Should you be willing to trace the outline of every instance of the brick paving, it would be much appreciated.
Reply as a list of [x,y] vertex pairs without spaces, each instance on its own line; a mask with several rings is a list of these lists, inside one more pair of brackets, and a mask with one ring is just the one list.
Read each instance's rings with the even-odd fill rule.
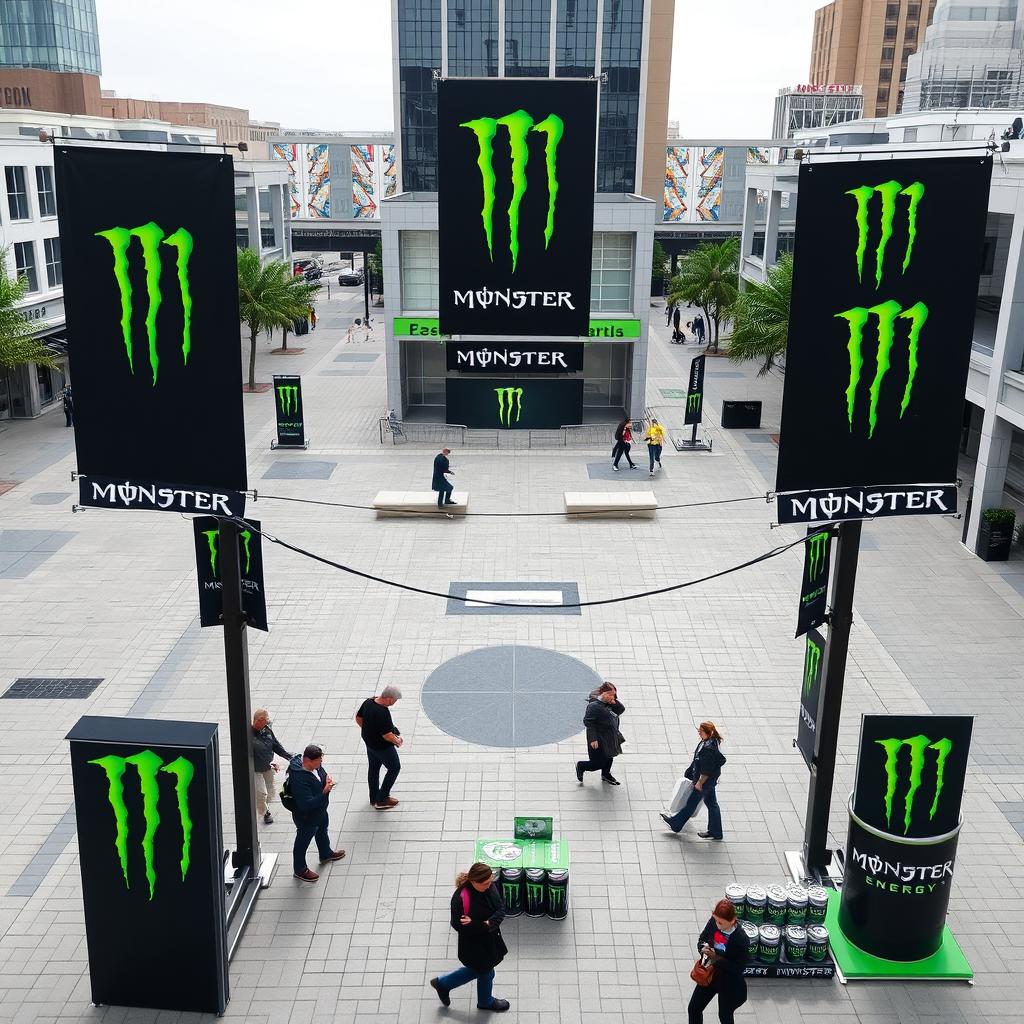
[[[446,601],[389,589],[265,546],[270,633],[249,635],[253,703],[269,707],[285,746],[320,741],[338,785],[332,800],[332,830],[350,853],[313,887],[293,881],[287,868],[292,831],[285,814],[261,832],[266,849],[284,854],[282,870],[261,897],[232,968],[228,1018],[262,1024],[483,1019],[466,988],[444,1013],[425,981],[456,962],[446,911],[454,873],[472,860],[476,836],[506,834],[516,813],[550,814],[572,848],[571,913],[566,923],[517,919],[503,928],[510,950],[494,989],[514,1004],[506,1019],[527,1024],[683,1021],[695,935],[727,882],[783,880],[783,854],[801,840],[808,775],[793,748],[803,645],[792,639],[801,564],[798,552],[676,595],[585,610],[582,615],[448,615]],[[0,1021],[186,1022],[201,1015],[91,1007],[65,734],[81,714],[127,714],[218,721],[226,738],[222,643],[217,629],[198,629],[191,526],[178,516],[70,511],[70,500],[32,497],[66,494],[74,461],[60,415],[0,430],[0,479],[19,481],[0,501],[0,532],[35,530],[62,538],[38,548],[48,555],[22,577],[0,580],[0,690],[19,677],[96,677],[105,680],[87,700],[5,701],[0,763],[6,785],[0,812]],[[832,821],[836,845],[842,845],[860,712],[970,712],[978,715],[950,922],[978,973],[976,986],[756,982],[738,1020],[762,1023],[980,1024],[1020,1019],[1022,912],[1024,735],[1019,696],[1024,618],[1024,561],[988,566],[959,546],[959,521],[930,520],[872,523],[865,530]],[[651,521],[574,521],[552,518],[374,519],[371,513],[261,499],[250,509],[268,531],[361,569],[446,593],[452,581],[576,585],[583,601],[615,596],[702,576],[798,536],[794,529],[770,530],[771,509],[761,500],[668,512]],[[320,305],[320,326],[286,368],[303,374],[310,451],[270,452],[274,412],[270,395],[245,396],[251,485],[265,493],[367,504],[378,490],[426,488],[432,452],[423,446],[379,446],[376,421],[385,403],[383,360],[335,360],[344,353],[380,353],[383,339],[345,341],[359,304],[354,292]],[[618,684],[625,705],[621,787],[577,786],[572,767],[583,738],[519,749],[478,747],[440,731],[420,709],[420,687],[435,669],[457,655],[512,643],[569,654]],[[779,416],[780,383],[722,359],[708,361],[706,410],[716,446],[711,454],[664,452],[665,474],[650,482],[663,504],[763,494],[771,484]],[[470,491],[473,511],[557,511],[563,490],[607,488],[587,471],[607,451],[473,450],[452,453],[458,487]],[[692,749],[695,723],[705,717],[720,724],[729,761],[719,790],[728,842],[713,845],[667,833],[656,816]],[[352,717],[359,701],[389,681],[405,689],[394,716],[406,738],[396,811],[378,814],[366,805],[364,757]],[[672,346],[655,315],[648,398],[672,430],[682,423],[683,400],[661,395],[683,388],[692,347]],[[761,431],[722,431],[716,424],[722,398],[761,398],[766,407]],[[326,479],[264,478],[272,465],[336,462]],[[284,364],[260,341],[260,378]]]

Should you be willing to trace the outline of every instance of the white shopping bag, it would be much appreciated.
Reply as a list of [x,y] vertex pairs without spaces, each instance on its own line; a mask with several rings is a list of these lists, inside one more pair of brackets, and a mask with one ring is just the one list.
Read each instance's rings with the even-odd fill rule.
[[691,780],[682,776],[677,782],[672,793],[667,809],[667,812],[671,815],[679,812],[691,794],[693,784]]

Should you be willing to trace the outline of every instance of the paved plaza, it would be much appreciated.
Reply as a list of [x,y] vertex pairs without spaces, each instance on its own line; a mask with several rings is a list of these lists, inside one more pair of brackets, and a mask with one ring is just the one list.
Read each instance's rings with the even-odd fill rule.
[[[271,709],[276,734],[290,751],[317,741],[338,784],[331,800],[331,830],[349,855],[308,886],[290,877],[291,822],[277,804],[275,824],[260,828],[265,850],[283,855],[272,886],[262,894],[231,969],[227,1018],[261,1024],[484,1020],[468,987],[443,1011],[426,981],[457,963],[447,910],[455,873],[472,862],[476,837],[508,835],[515,814],[551,815],[572,856],[569,920],[510,919],[502,928],[510,951],[494,986],[519,1024],[655,1024],[684,1021],[696,936],[726,884],[785,881],[784,853],[801,845],[808,773],[794,746],[804,643],[794,640],[801,549],[690,590],[569,613],[453,613],[452,602],[375,584],[265,543],[269,633],[249,632],[252,704]],[[262,338],[257,374],[302,373],[309,452],[270,451],[274,420],[271,394],[245,396],[250,485],[261,495],[250,511],[268,533],[365,572],[432,590],[558,588],[587,602],[650,590],[714,573],[800,537],[799,528],[770,529],[781,381],[720,358],[708,358],[705,407],[714,452],[682,454],[667,446],[662,474],[648,478],[644,445],[633,447],[640,470],[602,478],[612,441],[592,449],[453,449],[454,482],[476,512],[559,512],[564,490],[653,488],[662,504],[724,502],[661,512],[656,519],[568,521],[561,515],[378,520],[365,511],[280,500],[287,497],[366,505],[379,490],[427,489],[434,451],[427,445],[380,445],[377,422],[385,404],[382,326],[369,339],[347,333],[362,297],[347,289],[320,307],[320,325],[299,356],[275,356]],[[83,713],[217,721],[228,749],[221,631],[199,628],[192,527],[180,516],[72,510],[74,447],[59,411],[32,422],[0,425],[0,480],[15,484],[0,496],[0,691],[22,677],[103,679],[87,697],[3,701],[0,749],[0,1021],[188,1022],[204,1015],[91,1007],[66,732]],[[923,518],[865,525],[832,817],[833,845],[842,845],[861,712],[976,714],[962,838],[949,920],[976,972],[976,985],[755,981],[737,1020],[769,1024],[969,1024],[1021,1020],[1024,943],[1024,714],[1020,697],[1024,620],[1024,560],[986,565],[959,545],[961,521]],[[496,647],[538,648],[570,658],[620,687],[626,751],[615,767],[622,786],[577,785],[572,766],[585,750],[581,724],[568,738],[538,746],[487,746],[463,740],[435,725],[496,707],[494,679],[448,668],[429,718],[420,694],[428,678],[454,658]],[[657,814],[689,759],[702,718],[717,722],[728,759],[719,789],[727,841],[702,842],[703,810],[678,838],[665,830]],[[382,814],[369,807],[356,707],[388,682],[404,689],[393,715],[405,738],[397,810]],[[670,346],[661,310],[653,311],[647,404],[679,434],[691,347]],[[717,424],[723,398],[764,401],[762,429],[724,432]],[[515,712],[543,723],[548,692],[527,679],[515,692]],[[530,741],[530,727],[481,734]],[[221,786],[231,801],[227,760]]]

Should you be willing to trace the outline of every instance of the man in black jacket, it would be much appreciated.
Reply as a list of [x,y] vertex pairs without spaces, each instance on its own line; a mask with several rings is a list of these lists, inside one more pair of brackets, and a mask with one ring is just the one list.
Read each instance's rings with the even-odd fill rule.
[[252,725],[252,754],[258,814],[262,815],[264,823],[270,825],[273,821],[269,805],[274,797],[275,782],[274,775],[279,769],[277,763],[272,760],[275,753],[290,761],[293,755],[282,747],[271,728],[270,712],[260,707],[254,711]]
[[[442,509],[445,504],[455,504],[451,497],[454,488],[452,483],[446,479],[446,475],[453,475],[448,457],[451,449],[445,448],[434,458],[433,464],[432,489],[438,492],[437,508]],[[447,512],[448,518],[453,518],[452,514]]]
[[293,806],[291,809],[297,832],[293,849],[293,868],[295,877],[306,882],[316,882],[320,876],[307,867],[306,854],[311,841],[315,839],[321,864],[344,859],[345,850],[332,850],[328,834],[328,805],[331,791],[335,784],[322,767],[323,750],[314,744],[309,744],[300,756],[294,755],[287,770],[289,789]]

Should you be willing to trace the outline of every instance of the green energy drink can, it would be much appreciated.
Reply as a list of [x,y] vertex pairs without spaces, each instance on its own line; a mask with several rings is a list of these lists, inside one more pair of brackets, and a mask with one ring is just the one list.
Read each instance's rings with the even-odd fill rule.
[[786,890],[782,886],[775,885],[767,887],[766,891],[767,897],[767,902],[765,918],[766,922],[781,928],[785,927],[787,915],[788,901]]
[[758,953],[760,959],[767,963],[777,963],[779,959],[781,936],[780,928],[772,924],[766,924],[759,927]]
[[725,898],[731,902],[735,908],[738,920],[743,920],[745,916],[746,887],[737,883],[733,883],[725,887]]
[[501,878],[500,883],[502,896],[505,904],[507,916],[512,917],[521,915],[524,910],[523,881],[523,869],[515,867],[501,869]]
[[806,888],[794,885],[787,888],[787,923],[791,925],[802,925],[806,924],[809,898]]
[[552,919],[561,920],[566,919],[568,912],[568,889],[569,873],[568,869],[554,869],[547,872],[546,906],[547,916]]
[[813,886],[808,889],[808,908],[807,923],[821,925],[825,923],[828,900],[828,890],[820,886]]
[[811,925],[807,929],[807,960],[815,962],[819,962],[825,960],[828,954],[829,935],[825,926]]
[[807,930],[799,925],[788,925],[785,931],[785,953],[787,961],[794,963],[799,963],[805,961],[808,945],[808,937]]
[[759,954],[759,933],[758,926],[749,921],[745,920],[739,923],[749,940],[750,957],[757,958]]
[[757,885],[747,887],[745,902],[745,919],[759,925],[765,921],[765,911],[767,896],[765,889]]
[[545,903],[546,873],[543,868],[528,868],[525,872],[525,912],[527,917],[545,917],[546,910]]

